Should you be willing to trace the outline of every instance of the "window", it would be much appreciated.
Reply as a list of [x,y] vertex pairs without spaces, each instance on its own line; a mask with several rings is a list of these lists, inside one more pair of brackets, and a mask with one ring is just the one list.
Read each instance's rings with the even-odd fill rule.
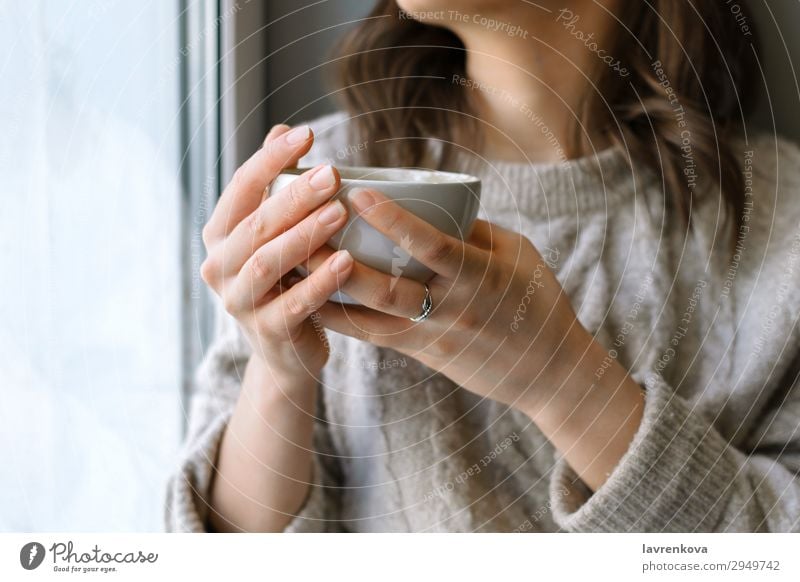
[[0,489],[0,531],[159,530],[161,526],[160,498],[180,440],[182,425],[182,233],[181,52],[182,9],[177,0],[135,2],[34,0],[21,3],[5,3],[0,23],[1,69],[4,89],[0,101],[0,175],[2,179],[2,210],[0,214],[0,323],[0,465],[4,466]]

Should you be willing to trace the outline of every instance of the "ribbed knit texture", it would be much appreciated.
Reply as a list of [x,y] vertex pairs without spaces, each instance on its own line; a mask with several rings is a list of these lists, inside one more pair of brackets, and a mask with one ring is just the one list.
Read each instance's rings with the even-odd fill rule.
[[[800,150],[793,144],[766,135],[750,136],[750,143],[737,142],[743,171],[753,170],[747,217],[731,264],[725,254],[728,236],[718,189],[698,185],[694,192],[691,232],[670,210],[659,179],[649,171],[631,172],[621,151],[608,150],[577,160],[548,164],[485,161],[464,152],[461,171],[479,174],[484,182],[480,217],[526,235],[549,260],[582,322],[646,391],[644,418],[629,448],[606,481],[594,494],[525,414],[470,393],[402,354],[329,332],[332,355],[321,377],[321,411],[325,418],[315,426],[314,478],[307,500],[286,531],[595,531],[702,532],[800,531],[800,329]],[[206,497],[216,463],[220,439],[237,398],[250,348],[232,318],[218,309],[217,334],[197,374],[198,389],[191,402],[188,434],[179,467],[169,482],[165,521],[168,531],[203,531],[207,518]],[[304,165],[328,160],[337,165],[356,165],[364,161],[347,154],[364,150],[348,133],[348,119],[341,113],[311,121],[317,140]]]

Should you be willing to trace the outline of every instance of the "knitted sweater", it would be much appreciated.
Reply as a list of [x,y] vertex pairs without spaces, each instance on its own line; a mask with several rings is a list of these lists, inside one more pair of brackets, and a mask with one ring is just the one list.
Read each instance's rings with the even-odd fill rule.
[[[329,331],[331,356],[322,373],[314,438],[314,479],[305,502],[285,531],[384,531],[701,532],[800,531],[800,234],[800,148],[764,133],[736,143],[747,185],[745,215],[732,260],[729,254],[730,229],[719,192],[694,175],[691,156],[687,156],[687,185],[694,193],[690,231],[666,202],[661,179],[647,170],[630,171],[618,149],[558,163],[485,162],[463,154],[463,170],[483,178],[481,218],[524,234],[539,248],[567,292],[580,321],[646,391],[642,423],[625,454],[600,488],[593,492],[525,414],[462,389],[442,375],[397,352]],[[207,515],[202,499],[208,491],[221,437],[232,412],[250,349],[235,322],[218,308],[217,334],[197,373],[198,387],[190,402],[188,434],[180,463],[168,485],[165,519],[169,531],[203,531]],[[345,114],[337,113],[310,122],[318,139],[302,165],[328,160],[341,166],[361,163]]]

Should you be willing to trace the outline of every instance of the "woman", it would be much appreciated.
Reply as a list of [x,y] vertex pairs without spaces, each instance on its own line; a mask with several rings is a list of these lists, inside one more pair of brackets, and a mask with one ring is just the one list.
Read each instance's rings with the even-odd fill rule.
[[[276,126],[227,187],[203,234],[209,254],[201,275],[222,300],[221,331],[201,367],[182,467],[170,483],[167,528],[188,531],[786,531],[800,528],[800,404],[798,339],[800,223],[798,147],[768,135],[756,135],[743,124],[757,76],[755,36],[723,4],[711,1],[630,3],[617,0],[528,3],[519,1],[385,0],[341,44],[344,111],[298,127]],[[479,174],[483,181],[482,213],[466,244],[445,236],[370,190],[351,199],[362,218],[436,272],[429,285],[434,307],[428,318],[416,323],[426,292],[421,283],[384,276],[324,244],[347,221],[342,205],[331,200],[340,178],[327,159],[349,164],[440,167]],[[282,167],[318,163],[291,187],[262,200],[263,191]],[[325,302],[337,288],[361,302],[361,308]],[[299,265],[312,272],[304,281],[292,273]]]

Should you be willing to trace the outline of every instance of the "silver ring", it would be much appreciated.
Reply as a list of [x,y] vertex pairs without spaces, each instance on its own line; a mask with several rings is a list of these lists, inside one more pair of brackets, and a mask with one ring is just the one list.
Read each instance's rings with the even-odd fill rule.
[[413,322],[419,322],[423,321],[428,318],[433,309],[433,303],[431,294],[428,285],[424,283],[426,294],[422,304],[422,310],[419,316],[408,318]]

